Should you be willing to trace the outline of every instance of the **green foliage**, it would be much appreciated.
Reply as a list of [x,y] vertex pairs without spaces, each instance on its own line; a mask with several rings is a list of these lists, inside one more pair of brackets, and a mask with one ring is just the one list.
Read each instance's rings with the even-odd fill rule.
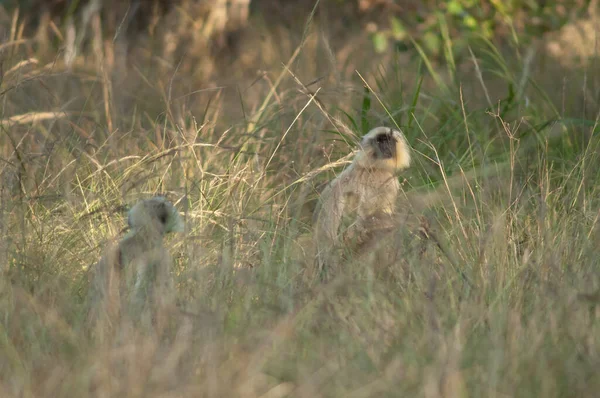
[[461,56],[466,52],[469,41],[474,38],[493,39],[502,39],[506,36],[516,44],[521,40],[527,41],[545,32],[559,30],[572,16],[584,13],[588,6],[587,2],[555,1],[545,2],[541,5],[537,2],[514,0],[508,2],[492,0],[484,1],[458,0],[430,2],[426,11],[405,12],[390,15],[386,24],[372,33],[372,39],[375,50],[381,54],[392,48],[405,51],[412,37],[416,37],[429,57],[438,57],[443,54],[447,62],[449,49],[457,56]]

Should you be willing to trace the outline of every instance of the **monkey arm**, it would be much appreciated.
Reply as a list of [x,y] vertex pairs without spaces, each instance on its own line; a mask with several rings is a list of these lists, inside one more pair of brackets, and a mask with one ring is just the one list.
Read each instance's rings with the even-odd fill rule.
[[321,207],[317,219],[315,237],[321,242],[325,240],[332,243],[336,241],[338,233],[345,207],[345,195],[344,184],[335,179],[331,186],[327,187],[321,197]]
[[339,230],[343,216],[347,206],[348,195],[353,188],[351,187],[352,179],[348,177],[348,173],[344,172],[327,187],[323,192],[321,196],[321,206],[319,210],[314,234],[315,246],[317,250],[316,259],[318,269],[322,276],[327,271],[327,267],[335,266],[336,260],[336,248],[339,242]]

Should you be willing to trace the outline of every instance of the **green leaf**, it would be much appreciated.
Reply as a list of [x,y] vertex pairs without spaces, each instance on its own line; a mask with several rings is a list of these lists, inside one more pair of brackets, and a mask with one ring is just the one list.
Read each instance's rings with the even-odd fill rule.
[[435,32],[429,31],[423,35],[423,43],[425,47],[429,52],[434,54],[438,54],[440,46],[441,41],[439,37]]
[[406,36],[406,30],[401,22],[398,18],[392,16],[390,19],[392,34],[395,40],[403,40]]
[[464,10],[462,5],[457,1],[449,1],[447,5],[447,10],[449,14],[454,15],[460,15]]
[[408,131],[411,128],[413,120],[413,115],[416,108],[424,77],[424,76],[421,72],[421,70],[422,60],[419,64],[417,76],[420,76],[419,80],[412,99],[411,106],[408,117]]
[[478,25],[477,21],[474,17],[470,15],[466,15],[463,19],[463,21],[464,25],[472,29],[475,29]]
[[369,88],[365,85],[364,90],[363,100],[361,110],[361,126],[363,134],[369,132],[369,123],[367,117],[369,111],[371,106],[371,94]]
[[374,34],[372,38],[374,47],[376,52],[381,53],[386,51],[388,45],[388,41],[386,35],[382,32],[378,32]]

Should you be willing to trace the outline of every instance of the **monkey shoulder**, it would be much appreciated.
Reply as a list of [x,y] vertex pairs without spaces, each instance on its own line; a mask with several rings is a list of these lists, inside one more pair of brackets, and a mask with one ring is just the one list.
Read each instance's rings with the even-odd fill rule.
[[162,247],[163,245],[161,236],[154,233],[145,233],[145,231],[136,231],[125,236],[120,243],[121,251],[126,252],[128,257],[134,257],[144,252],[150,251],[157,247]]
[[351,165],[343,171],[333,182],[335,182],[337,186],[346,188],[346,190],[351,188],[355,183],[357,181],[357,177],[361,175],[361,170],[357,168],[353,165]]

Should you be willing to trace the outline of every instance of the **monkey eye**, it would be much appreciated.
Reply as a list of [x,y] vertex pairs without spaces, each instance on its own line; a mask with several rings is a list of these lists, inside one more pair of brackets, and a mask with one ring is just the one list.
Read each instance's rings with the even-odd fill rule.
[[386,134],[381,134],[376,137],[376,141],[379,143],[381,143],[390,142],[392,138],[390,135]]

